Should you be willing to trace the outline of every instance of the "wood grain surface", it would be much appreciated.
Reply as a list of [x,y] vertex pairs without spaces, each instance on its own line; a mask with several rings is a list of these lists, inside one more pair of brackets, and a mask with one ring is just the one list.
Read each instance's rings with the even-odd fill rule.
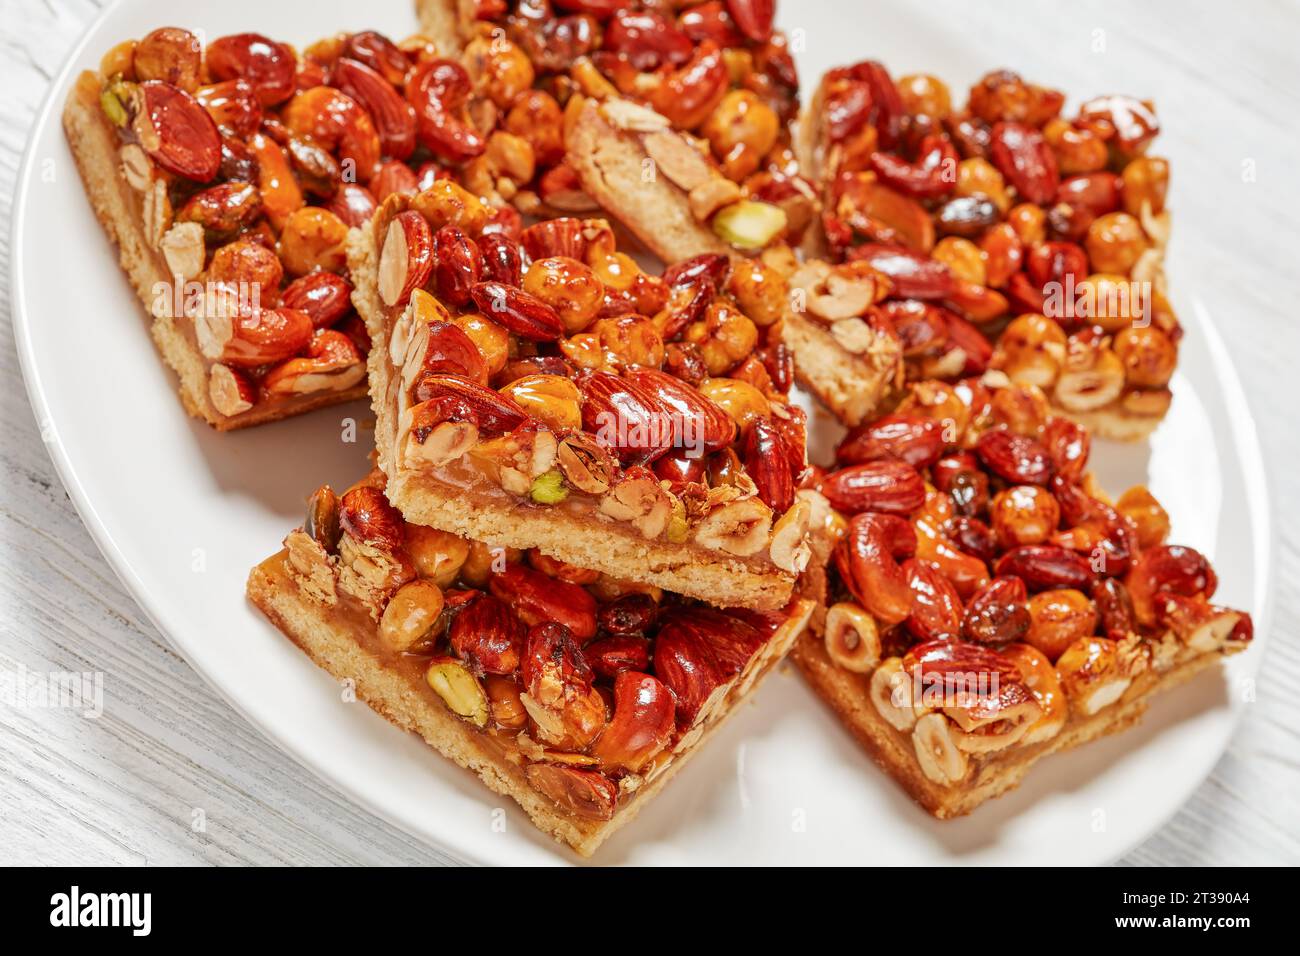
[[[334,792],[263,739],[169,649],[107,567],[58,482],[30,408],[15,355],[10,310],[10,223],[15,178],[32,122],[65,56],[99,8],[86,0],[0,0],[0,373],[0,671],[100,671],[117,689],[112,710],[93,720],[69,710],[0,705],[0,864],[438,864],[452,862]],[[1173,158],[1175,226],[1170,280],[1189,284],[1216,319],[1244,381],[1266,456],[1277,527],[1276,602],[1269,653],[1261,668],[1258,695],[1213,774],[1168,824],[1120,862],[1135,865],[1300,863],[1300,456],[1296,430],[1300,313],[1300,191],[1297,187],[1295,119],[1300,113],[1294,44],[1300,33],[1300,4],[1277,2],[1237,4],[1150,2],[973,4],[931,0],[924,8],[937,52],[930,69],[942,74],[944,50],[971,46],[992,66],[1004,65],[1075,95],[1124,91],[1156,98],[1164,125],[1160,152]],[[871,16],[888,15],[887,4],[843,0],[848,22],[841,59],[890,56],[869,44]],[[899,73],[927,66],[889,63]]]

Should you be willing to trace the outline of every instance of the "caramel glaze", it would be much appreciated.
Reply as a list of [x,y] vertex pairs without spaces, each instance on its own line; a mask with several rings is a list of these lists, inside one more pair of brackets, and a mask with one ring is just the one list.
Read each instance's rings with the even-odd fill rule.
[[[361,648],[385,668],[400,675],[413,690],[440,708],[446,706],[425,680],[425,673],[435,654],[431,647],[423,653],[396,652],[379,637],[377,626],[365,608],[354,598],[339,590],[337,604],[332,607],[317,603],[320,617],[332,626],[347,631]],[[471,727],[486,751],[510,755],[513,762],[522,763],[522,756],[509,735],[494,728],[482,729]],[[287,550],[282,550],[259,564],[258,568],[286,588],[299,589],[287,560]]]
[[[425,681],[425,673],[431,660],[436,656],[436,643],[421,652],[395,652],[378,636],[378,628],[365,608],[351,596],[338,590],[338,603],[331,608],[318,603],[320,617],[331,625],[347,631],[362,649],[387,669],[399,674],[412,689],[439,707],[445,708],[445,704]],[[524,766],[529,760],[515,741],[515,733],[491,727],[481,729],[467,724],[485,752],[497,755],[518,766]],[[766,650],[778,637],[778,633],[791,626],[792,617],[781,624],[767,628],[769,643],[756,651],[728,694],[729,705],[738,700],[737,687],[752,685],[756,662],[762,661]],[[259,564],[258,568],[287,588],[299,588],[287,561],[287,550],[282,550]],[[647,772],[660,771],[676,756],[684,739],[696,729],[677,727],[671,742],[663,749]],[[627,790],[619,788],[617,806],[621,809],[634,799],[640,788]],[[715,725],[729,707],[713,716],[708,722]],[[773,665],[773,661],[762,665],[764,670]]]

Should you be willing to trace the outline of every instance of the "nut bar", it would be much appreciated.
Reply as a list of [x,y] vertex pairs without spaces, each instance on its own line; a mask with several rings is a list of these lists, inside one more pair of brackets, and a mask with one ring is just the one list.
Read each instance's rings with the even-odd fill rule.
[[405,524],[383,495],[383,474],[376,472],[338,498],[327,485],[312,495],[304,527],[287,536],[284,549],[252,569],[247,595],[279,629],[333,677],[354,680],[358,694],[375,711],[480,777],[490,789],[516,799],[537,827],[586,856],[634,815],[786,652],[807,621],[815,602],[800,597],[776,612],[720,611],[528,552],[498,550],[429,528]]
[[884,401],[897,396],[904,380],[903,344],[893,325],[881,314],[879,306],[893,287],[889,278],[865,262],[833,263],[811,257],[800,264],[792,257],[770,250],[763,257],[787,278],[788,302],[782,324],[782,339],[794,357],[797,380],[846,425],[857,426],[879,411]]
[[220,37],[203,48],[194,33],[168,26],[118,45],[103,57],[99,71],[80,75],[64,108],[64,128],[95,212],[119,251],[122,266],[153,319],[152,333],[164,358],[177,374],[186,410],[225,431],[364,396],[366,333],[351,305],[344,244],[348,229],[367,221],[386,191],[385,164],[411,158],[416,148],[415,114],[400,92],[408,75],[419,75],[429,52],[421,41],[401,48],[375,32],[343,34],[296,53],[291,47],[253,32]]
[[1041,389],[1015,386],[995,371],[979,380],[917,382],[896,412],[852,431],[837,449],[838,468],[815,482],[841,519],[828,575],[826,610],[813,618],[816,635],[802,639],[791,654],[811,683],[877,762],[919,803],[940,819],[960,815],[1015,787],[1039,758],[1129,726],[1141,717],[1154,693],[1184,681],[1222,657],[1244,649],[1253,636],[1250,615],[1210,603],[1218,581],[1207,559],[1192,548],[1168,545],[1169,519],[1146,487],[1133,487],[1112,503],[1086,472],[1089,435],[1077,422],[1053,414]]
[[407,520],[499,546],[540,549],[553,558],[714,603],[771,610],[784,606],[809,558],[809,508],[794,493],[806,466],[804,412],[786,401],[793,376],[788,351],[773,335],[783,308],[784,284],[760,263],[708,254],[673,266],[660,277],[645,273],[618,247],[605,220],[555,219],[519,231],[517,221],[491,219],[490,206],[447,179],[414,196],[390,195],[367,229],[354,230],[348,242],[357,304],[375,344],[369,361],[379,463],[388,477],[388,495]]
[[802,125],[800,146],[804,169],[823,185],[824,213],[811,248],[838,261],[867,263],[888,276],[894,286],[875,310],[878,325],[892,325],[902,346],[907,379],[957,379],[993,368],[1045,390],[1058,411],[1088,426],[1100,437],[1133,440],[1147,436],[1167,411],[1181,328],[1166,298],[1163,258],[1170,228],[1165,203],[1169,163],[1146,153],[1159,128],[1153,105],[1123,95],[1102,96],[1084,103],[1071,120],[1061,116],[1064,94],[1025,82],[1009,70],[989,73],[972,87],[966,107],[955,110],[944,82],[924,73],[893,80],[880,64],[870,61],[831,71],[822,82]]
[[452,0],[423,0],[418,5],[426,31],[442,45],[463,44],[463,70],[448,104],[468,132],[445,158],[458,166],[460,181],[478,195],[511,201],[523,214],[542,217],[593,213],[603,207],[666,263],[705,253],[751,252],[788,241],[797,242],[815,215],[814,188],[798,175],[787,127],[797,112],[798,80],[784,36],[773,30],[772,0],[735,0],[680,4],[677,11],[581,0],[457,3]]

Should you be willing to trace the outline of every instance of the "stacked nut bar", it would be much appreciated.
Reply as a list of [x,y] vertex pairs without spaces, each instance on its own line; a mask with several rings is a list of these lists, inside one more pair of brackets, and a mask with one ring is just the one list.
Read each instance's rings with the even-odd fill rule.
[[[447,178],[412,196],[392,195],[349,244],[357,300],[372,336],[370,371],[380,469],[341,500],[336,533],[332,492],[318,492],[304,528],[250,578],[249,594],[313,659],[338,676],[356,676],[363,699],[520,803],[538,826],[586,854],[624,822],[793,643],[814,609],[794,588],[811,555],[810,530],[823,502],[816,492],[795,490],[807,470],[802,412],[787,404],[789,360],[764,323],[780,311],[763,299],[769,290],[721,255],[699,257],[653,277],[619,252],[603,220],[557,219],[516,230],[492,218],[491,206]],[[349,627],[339,627],[335,604],[347,607]]]
[[[1118,94],[1088,100],[1071,119],[1062,116],[1063,94],[1031,84],[1005,69],[988,74],[972,87],[965,108],[955,109],[945,84],[923,73],[893,80],[879,63],[868,61],[827,73],[803,122],[801,148],[805,169],[816,175],[823,188],[822,228],[809,247],[837,261],[868,266],[889,278],[889,293],[863,316],[878,335],[900,347],[906,379],[958,379],[998,368],[1016,382],[1042,388],[1056,409],[1108,438],[1133,439],[1147,436],[1168,409],[1181,329],[1165,296],[1163,254],[1170,228],[1164,205],[1169,164],[1145,153],[1159,129],[1152,105]],[[860,408],[845,407],[842,381],[809,382],[851,425],[863,420]]]
[[837,468],[816,483],[841,519],[828,578],[827,609],[793,654],[812,684],[873,756],[918,801],[938,817],[958,816],[1017,785],[1038,758],[1130,725],[1144,712],[1153,693],[1182,682],[1217,660],[1245,648],[1253,633],[1249,614],[1211,604],[1218,580],[1206,558],[1191,548],[1168,545],[1169,518],[1147,490],[1138,485],[1112,503],[1086,472],[1090,438],[1083,426],[1053,413],[1040,390],[986,378],[914,383],[895,412],[851,431],[837,449]]
[[455,102],[485,135],[469,138],[473,151],[461,181],[478,195],[505,201],[532,217],[605,212],[666,263],[708,254],[746,256],[764,283],[782,287],[781,338],[799,357],[795,373],[835,412],[855,424],[877,407],[903,371],[900,343],[862,319],[863,310],[888,288],[868,265],[833,268],[822,260],[799,264],[791,248],[803,242],[818,213],[817,191],[798,169],[790,129],[798,109],[798,77],[783,34],[773,29],[774,4],[736,0],[682,3],[669,9],[656,4],[550,3],[545,0],[488,3],[417,0],[422,26],[445,48],[461,48],[468,75]]
[[470,82],[457,103],[466,109],[464,185],[485,198],[500,195],[529,216],[585,215],[604,208],[666,263],[704,253],[753,252],[799,238],[813,218],[815,191],[797,172],[788,130],[798,108],[798,77],[784,36],[773,29],[774,3],[742,0],[656,4],[534,0],[459,3],[455,0],[417,0],[424,29],[445,46],[462,45]]

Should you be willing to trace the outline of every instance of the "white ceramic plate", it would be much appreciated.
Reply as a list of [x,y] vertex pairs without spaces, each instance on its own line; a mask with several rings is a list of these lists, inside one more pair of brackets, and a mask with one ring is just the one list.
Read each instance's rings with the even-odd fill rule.
[[[13,231],[13,303],[18,346],[34,409],[70,496],[109,562],[155,624],[231,704],[291,755],[379,815],[466,861],[505,863],[571,862],[573,857],[534,830],[512,805],[358,704],[344,703],[339,688],[263,620],[242,598],[246,574],[300,521],[303,498],[322,481],[344,487],[367,468],[369,410],[361,404],[223,437],[184,415],[146,331],[145,321],[86,202],[59,124],[60,104],[73,76],[116,42],[168,23],[203,29],[208,37],[252,29],[301,44],[333,30],[373,27],[400,38],[415,28],[407,0],[364,6],[342,0],[312,3],[309,36],[286,4],[233,0],[203,6],[157,0],[118,4],[102,14],[60,75],[38,120],[18,185]],[[1159,701],[1138,729],[1039,765],[1020,790],[959,821],[941,824],[925,815],[875,769],[790,669],[778,673],[681,775],[597,856],[601,863],[1095,863],[1115,858],[1161,825],[1206,776],[1225,746],[1263,649],[1259,647]],[[1172,413],[1148,447],[1103,447],[1094,454],[1101,476],[1112,490],[1145,479],[1174,517],[1174,538],[1205,551],[1221,573],[1220,599],[1255,612],[1261,645],[1267,634],[1271,526],[1259,448],[1241,389],[1208,318],[1181,300],[1188,327]],[[807,86],[826,67],[862,54],[840,34],[830,4],[804,4],[798,11],[809,40],[800,62]],[[927,62],[917,34],[897,19],[870,29],[871,44],[901,66]],[[957,83],[977,75],[982,60],[948,51],[940,65]],[[355,442],[345,441],[350,418],[360,424]]]

